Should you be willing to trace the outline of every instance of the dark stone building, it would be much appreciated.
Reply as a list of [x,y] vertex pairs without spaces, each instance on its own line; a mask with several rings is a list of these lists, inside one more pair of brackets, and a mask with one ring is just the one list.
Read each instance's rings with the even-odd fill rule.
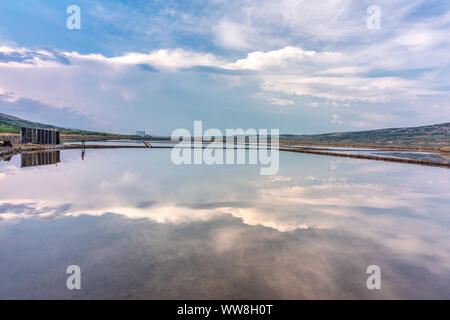
[[60,151],[58,150],[56,151],[33,152],[29,153],[21,153],[21,167],[30,167],[55,164],[61,162],[60,157]]
[[55,129],[34,128],[20,127],[20,143],[22,144],[26,143],[41,144],[60,144],[60,132]]

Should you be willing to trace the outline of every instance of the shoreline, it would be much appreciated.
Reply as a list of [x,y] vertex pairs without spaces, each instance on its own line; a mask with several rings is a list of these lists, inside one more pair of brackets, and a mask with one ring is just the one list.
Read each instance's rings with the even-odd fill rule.
[[[347,143],[325,142],[297,141],[293,141],[289,139],[280,139],[279,144],[287,147],[294,146],[312,146],[350,148],[354,148],[365,149],[363,148],[382,150],[414,151],[437,152],[450,152],[450,146],[442,146],[438,147],[422,146],[392,145],[369,144]],[[144,141],[150,141],[171,142],[171,137],[160,136],[148,137],[143,137],[111,134],[109,135],[84,135],[86,142],[95,142],[93,141],[101,142],[117,140]],[[77,142],[81,141],[82,136],[75,134],[61,134],[61,142]],[[19,138],[19,134],[0,133],[0,142],[7,139],[12,140],[17,144]],[[199,139],[193,137],[195,141],[199,141]]]
[[[277,150],[287,152],[302,153],[338,157],[361,159],[390,162],[410,164],[429,166],[446,168],[450,168],[450,163],[417,159],[399,158],[359,154],[354,154],[338,152],[332,152],[325,149],[318,149],[310,147],[289,147],[289,145],[281,144]],[[17,145],[0,151],[0,159],[5,160],[17,154],[43,151],[70,150],[81,150],[83,147],[79,144],[44,145],[29,145]],[[138,145],[134,146],[128,145],[103,145],[87,144],[83,149],[171,149],[175,146],[156,146],[148,147],[144,145]],[[439,153],[443,153],[450,157],[450,152],[446,151],[431,150],[422,148],[415,148],[401,147],[389,148],[368,146],[364,146],[365,149],[372,149],[382,151],[422,151]],[[321,144],[322,147],[345,147],[342,145],[325,145]],[[162,140],[153,139],[153,141],[167,141],[166,139]],[[353,145],[352,148],[358,148]],[[105,141],[103,140],[95,140],[98,141]]]
[[[355,154],[343,153],[332,152],[326,151],[306,149],[291,149],[281,148],[278,150],[288,152],[303,153],[321,155],[337,157],[353,158],[360,159],[380,161],[390,162],[411,164],[437,167],[450,168],[450,163],[433,161],[403,158],[396,158],[379,156]],[[376,149],[381,151],[381,149]]]

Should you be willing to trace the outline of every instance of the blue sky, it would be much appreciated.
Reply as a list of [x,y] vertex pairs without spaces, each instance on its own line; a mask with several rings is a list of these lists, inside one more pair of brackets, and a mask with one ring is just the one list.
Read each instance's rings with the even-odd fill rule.
[[[178,127],[192,129],[194,120],[203,120],[205,128],[279,128],[282,133],[316,133],[431,124],[450,121],[450,54],[450,2],[442,0],[417,0],[375,1],[340,0],[190,1],[54,1],[17,1],[3,1],[0,7],[0,111],[29,119],[65,126],[128,133],[143,129],[155,135],[168,135]],[[81,8],[81,30],[69,30],[66,26],[66,8],[73,3]],[[381,13],[381,29],[373,30],[367,28],[367,7],[377,4]]]

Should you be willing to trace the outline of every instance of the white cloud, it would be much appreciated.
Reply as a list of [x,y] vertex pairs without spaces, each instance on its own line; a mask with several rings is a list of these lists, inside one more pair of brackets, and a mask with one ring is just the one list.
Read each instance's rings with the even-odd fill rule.
[[216,41],[219,45],[235,49],[247,49],[251,47],[250,39],[252,35],[252,31],[244,25],[239,24],[226,20],[222,20],[212,29],[216,37]]
[[[275,94],[278,98],[269,98],[271,104],[290,105],[295,101],[283,97],[301,96],[321,98],[332,101],[333,105],[346,106],[359,102],[380,103],[400,101],[411,104],[420,97],[448,97],[448,90],[442,89],[450,85],[450,78],[446,71],[450,63],[448,33],[443,27],[448,21],[446,17],[394,29],[391,36],[381,41],[364,41],[335,50],[329,45],[326,50],[310,50],[306,47],[287,45],[274,50],[253,50],[261,35],[252,21],[242,22],[225,17],[220,21],[215,32],[223,32],[222,41],[231,47],[248,47],[249,52],[233,59],[223,57],[210,53],[179,48],[159,49],[148,52],[131,52],[111,57],[100,54],[85,54],[52,50],[21,48],[6,46],[0,47],[0,93],[5,101],[16,101],[20,98],[32,99],[56,107],[67,107],[83,114],[102,113],[95,108],[105,109],[101,105],[122,103],[130,104],[140,99],[150,88],[137,80],[142,78],[136,66],[143,65],[155,68],[161,72],[173,72],[187,68],[201,66],[237,72],[231,76],[227,72],[216,73],[217,77],[229,80],[234,86],[256,81],[267,96]],[[295,25],[293,16],[284,10],[282,15],[289,27]],[[331,3],[327,2],[305,11],[312,12]],[[266,14],[267,2],[259,12],[258,19]],[[350,26],[347,31],[339,34],[342,38],[353,34]],[[289,3],[284,1],[279,5],[287,9]],[[312,108],[317,106],[317,102],[308,102]],[[360,118],[359,123],[374,119]],[[339,9],[339,16],[348,16]],[[316,30],[312,27],[304,32]],[[388,28],[389,21],[382,28]],[[256,14],[251,9],[248,14]],[[419,110],[424,105],[414,107]],[[415,73],[417,69],[426,70]],[[238,73],[243,70],[249,73]],[[433,104],[442,102],[437,100]]]
[[289,177],[277,175],[275,176],[269,176],[268,179],[270,182],[286,182],[291,181],[291,178]]
[[294,101],[285,99],[271,98],[271,104],[283,106],[288,105],[293,105],[294,103]]
[[107,58],[99,54],[93,54],[83,55],[76,52],[66,53],[67,56],[76,59],[83,60],[104,62],[108,63],[129,65],[146,64],[162,68],[172,68],[172,69],[196,66],[217,66],[223,64],[223,60],[216,57],[212,54],[206,53],[200,53],[188,50],[177,48],[175,49],[161,49],[146,53],[140,53],[134,52],[128,53],[122,56]]
[[281,49],[265,52],[255,51],[257,52],[250,52],[245,59],[240,59],[226,66],[227,68],[234,69],[256,70],[260,71],[268,69],[274,69],[277,71],[290,69],[294,66],[306,71],[311,63],[316,64],[319,62],[324,65],[341,63],[345,61],[345,57],[341,54],[337,52],[326,52],[306,51],[300,48],[288,46]]
[[418,95],[430,95],[441,94],[436,90],[425,88],[425,84],[418,81],[404,79],[396,77],[381,77],[377,78],[351,77],[320,77],[312,75],[308,76],[299,76],[291,74],[282,74],[280,75],[262,75],[262,86],[263,90],[288,94],[303,95],[346,101],[350,100],[376,102],[392,101],[394,99],[411,99]]
[[341,124],[342,122],[340,115],[336,114],[333,114],[331,122],[331,124]]

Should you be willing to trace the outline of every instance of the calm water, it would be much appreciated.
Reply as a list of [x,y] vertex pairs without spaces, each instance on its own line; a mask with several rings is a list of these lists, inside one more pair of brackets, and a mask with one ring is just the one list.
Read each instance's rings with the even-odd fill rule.
[[[450,170],[440,168],[292,153],[280,153],[280,169],[277,176],[260,176],[257,165],[223,166],[176,166],[170,162],[170,149],[88,150],[83,161],[78,150],[63,151],[60,155],[44,158],[49,165],[32,167],[34,159],[15,156],[10,162],[0,162],[0,298],[88,298],[279,299],[340,298],[346,299],[411,298],[450,298]],[[82,290],[67,290],[65,269],[74,264],[81,267]],[[366,269],[370,264],[381,267],[381,290],[368,290]]]

